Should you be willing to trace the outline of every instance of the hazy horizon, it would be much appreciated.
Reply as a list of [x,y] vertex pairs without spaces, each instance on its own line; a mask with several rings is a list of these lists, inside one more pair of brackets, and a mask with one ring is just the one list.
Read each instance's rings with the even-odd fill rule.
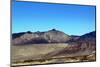
[[67,5],[63,4],[52,4],[44,3],[28,2],[17,2],[13,1],[12,4],[12,33],[14,33],[30,31],[34,32],[39,31],[41,32],[46,31],[53,29],[53,28],[61,31],[67,34],[72,35],[82,35],[86,33],[88,33],[94,31],[95,31],[95,25],[96,21],[95,17],[96,9],[95,11],[96,7],[94,6],[89,6],[77,5],[65,4]]

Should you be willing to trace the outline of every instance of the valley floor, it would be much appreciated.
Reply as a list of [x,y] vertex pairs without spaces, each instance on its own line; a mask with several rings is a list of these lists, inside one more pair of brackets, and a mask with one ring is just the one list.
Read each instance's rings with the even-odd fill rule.
[[75,53],[71,54],[63,54],[59,55],[59,52],[62,51],[67,47],[69,47],[68,44],[62,43],[58,43],[60,44],[40,44],[36,45],[38,44],[24,45],[25,46],[21,45],[14,45],[10,46],[12,47],[12,53],[11,51],[12,55],[11,60],[12,61],[11,65],[13,66],[28,65],[32,65],[47,64],[61,63],[65,63],[78,62],[85,62],[92,61],[96,61],[96,55],[95,51],[93,52],[87,50],[82,52],[83,51],[79,51]]

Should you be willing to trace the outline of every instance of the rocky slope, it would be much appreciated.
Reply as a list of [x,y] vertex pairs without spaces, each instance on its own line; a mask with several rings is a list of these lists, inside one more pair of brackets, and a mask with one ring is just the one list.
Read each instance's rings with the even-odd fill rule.
[[70,40],[71,37],[68,35],[60,31],[54,29],[44,32],[28,32],[30,31],[21,33],[16,33],[12,35],[12,44],[31,44],[44,43],[64,43],[69,40]]
[[88,55],[95,54],[96,50],[96,31],[94,31],[89,33],[88,33],[81,36],[77,38],[75,38],[77,37],[73,38],[67,42],[68,46],[61,50],[60,51],[56,51],[49,53],[44,57],[48,57],[46,58],[51,57],[67,57],[80,56]]

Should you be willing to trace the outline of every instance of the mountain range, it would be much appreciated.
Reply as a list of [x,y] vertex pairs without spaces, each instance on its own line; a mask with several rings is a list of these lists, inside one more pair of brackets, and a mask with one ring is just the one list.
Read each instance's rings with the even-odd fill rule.
[[35,44],[50,43],[65,43],[80,42],[95,42],[96,38],[95,40],[96,36],[96,31],[95,31],[88,33],[85,34],[81,36],[69,35],[64,33],[64,32],[54,29],[51,30],[43,32],[38,32],[40,31],[34,32],[30,32],[30,31],[18,33],[13,33],[12,36],[12,44],[17,45],[23,44],[21,45],[28,44]]
[[13,44],[30,44],[43,43],[64,43],[71,39],[71,37],[63,32],[53,29],[45,32],[38,32],[40,31],[36,32],[32,32],[28,31],[29,32],[14,33],[12,36],[12,40]]
[[11,45],[12,49],[12,61],[13,65],[20,65],[35,64],[39,64],[54,63],[71,62],[75,62],[79,61],[77,62],[86,61],[95,61],[96,59],[96,31],[93,31],[80,36],[73,35],[69,35],[61,31],[54,29],[51,30],[43,32],[38,32],[40,31],[34,32],[29,32],[31,31],[17,33],[13,33],[12,36],[12,47]]

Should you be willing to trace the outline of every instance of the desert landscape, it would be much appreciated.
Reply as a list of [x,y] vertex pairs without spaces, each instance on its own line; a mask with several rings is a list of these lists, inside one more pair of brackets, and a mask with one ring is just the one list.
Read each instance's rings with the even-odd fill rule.
[[84,34],[80,36],[74,35],[69,35],[61,31],[55,29],[51,29],[53,30],[50,30],[42,32],[38,31],[36,32],[26,31],[28,32],[13,33],[12,36],[11,53],[12,58],[11,56],[11,58],[12,66],[29,65],[47,64],[60,63],[66,63],[77,62],[92,61],[96,61],[96,31],[94,31]]
[[38,65],[51,64],[68,63],[87,62],[91,62],[96,61],[96,6],[92,5],[86,5],[76,4],[58,3],[54,3],[38,2],[32,2],[22,1],[12,0],[11,15],[12,16],[11,19],[12,22],[11,27],[11,66],[15,67],[31,65]]

